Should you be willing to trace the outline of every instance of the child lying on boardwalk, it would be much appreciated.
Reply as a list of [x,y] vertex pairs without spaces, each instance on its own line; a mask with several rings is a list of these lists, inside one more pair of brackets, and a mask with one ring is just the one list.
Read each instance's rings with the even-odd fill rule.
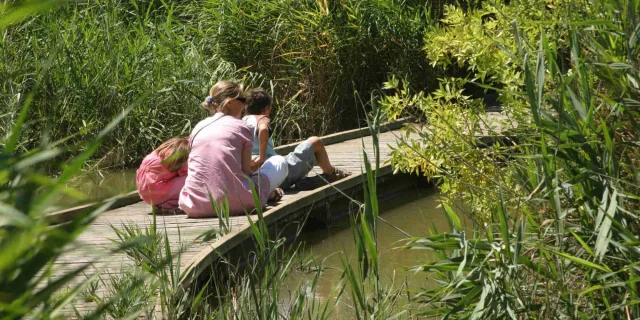
[[[323,170],[321,177],[325,180],[331,183],[351,175],[351,173],[334,167],[331,163],[323,143],[318,137],[314,136],[299,144],[294,151],[290,153],[285,157],[288,165],[288,174],[284,181],[280,186],[283,189],[291,188],[294,184],[300,189],[310,189],[311,186],[308,186],[302,181],[316,164]],[[263,89],[259,87],[248,92],[246,109],[247,115],[242,119],[253,127],[255,137],[252,152],[252,170],[256,172],[264,162],[271,157],[277,155],[271,138],[270,121],[269,117],[271,110],[272,97]]]

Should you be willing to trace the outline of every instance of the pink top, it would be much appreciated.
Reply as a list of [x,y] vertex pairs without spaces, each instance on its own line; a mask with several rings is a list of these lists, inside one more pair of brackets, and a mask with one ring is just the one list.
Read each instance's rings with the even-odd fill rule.
[[177,208],[177,198],[173,199],[168,199],[172,193],[171,191],[175,183],[178,183],[176,178],[187,175],[187,164],[177,171],[173,172],[169,172],[169,164],[161,164],[163,160],[155,151],[145,157],[137,171],[136,180],[137,185],[140,196],[145,202],[159,206],[163,205],[167,201],[173,200],[174,203],[168,204]]
[[[248,176],[242,172],[242,151],[253,147],[253,128],[243,121],[230,116],[226,116],[221,113],[216,114],[198,123],[193,130],[190,138],[191,148],[188,161],[188,176],[179,198],[179,206],[190,217],[203,217],[216,216],[215,210],[210,201],[209,194],[220,205],[227,197],[230,214],[244,214],[246,210],[251,210],[255,207]],[[250,178],[259,194],[259,199],[262,206],[266,203],[269,191],[269,179],[264,176],[254,175]]]

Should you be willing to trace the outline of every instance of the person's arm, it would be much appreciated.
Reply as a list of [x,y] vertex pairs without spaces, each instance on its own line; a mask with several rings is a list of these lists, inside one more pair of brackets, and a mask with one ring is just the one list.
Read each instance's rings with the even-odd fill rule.
[[268,118],[267,121],[261,121],[258,125],[258,131],[259,151],[259,155],[257,159],[252,160],[251,166],[254,171],[257,171],[262,164],[266,161],[266,152],[268,144],[269,136],[269,128],[268,123],[269,125]]
[[268,122],[263,122],[259,125],[258,129],[259,149],[259,155],[258,160],[261,166],[266,160],[266,152],[268,144],[269,136],[269,131]]
[[252,157],[252,144],[248,143],[246,145],[245,143],[242,153],[242,157],[241,161],[242,167],[242,172],[250,176],[254,173],[251,169]]

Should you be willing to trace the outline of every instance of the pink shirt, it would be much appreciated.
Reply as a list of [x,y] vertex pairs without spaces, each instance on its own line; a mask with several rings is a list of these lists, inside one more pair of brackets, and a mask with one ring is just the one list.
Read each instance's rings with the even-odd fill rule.
[[183,179],[177,178],[187,175],[187,164],[176,172],[169,172],[169,164],[162,165],[163,160],[155,151],[145,157],[137,171],[136,180],[137,185],[140,196],[145,202],[159,206],[168,207],[177,207],[178,203],[177,193],[171,190],[183,187],[175,184],[182,184]]
[[[227,198],[230,214],[242,214],[255,208],[248,176],[242,172],[242,151],[253,147],[253,128],[243,121],[230,116],[225,116],[220,112],[197,124],[193,130],[190,138],[191,148],[188,161],[188,176],[179,198],[179,206],[190,217],[204,217],[217,216],[209,197],[209,191],[214,201],[219,205]],[[250,178],[259,194],[260,205],[264,205],[267,201],[269,190],[269,180],[264,176],[254,175]]]

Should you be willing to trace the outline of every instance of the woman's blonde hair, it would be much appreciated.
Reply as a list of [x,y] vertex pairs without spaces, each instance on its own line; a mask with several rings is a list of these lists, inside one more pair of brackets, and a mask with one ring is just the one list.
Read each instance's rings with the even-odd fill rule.
[[184,137],[175,137],[168,140],[164,142],[158,147],[154,150],[159,157],[164,160],[161,163],[169,165],[169,171],[174,172],[180,170],[186,163],[188,159],[189,148],[188,144],[189,140],[188,136]]
[[220,81],[213,85],[209,92],[209,97],[202,103],[202,107],[212,113],[218,112],[222,112],[226,101],[230,99],[235,99],[240,97],[244,97],[243,88],[242,84],[237,83],[230,81]]

